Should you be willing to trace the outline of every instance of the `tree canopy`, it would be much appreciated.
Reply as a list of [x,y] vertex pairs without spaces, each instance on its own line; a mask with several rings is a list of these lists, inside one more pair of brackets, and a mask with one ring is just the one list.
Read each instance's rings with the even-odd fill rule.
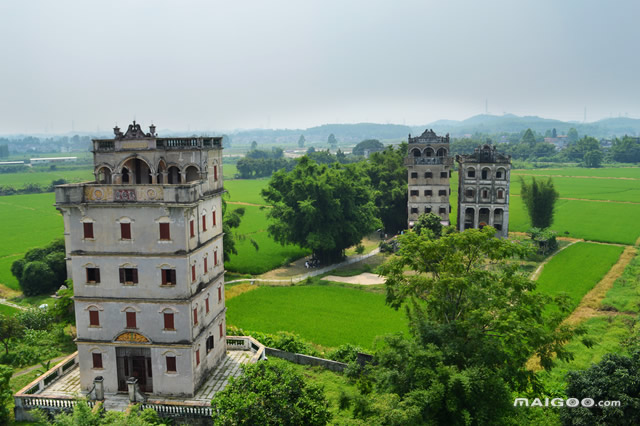
[[26,253],[23,259],[19,259],[13,262],[11,269],[12,274],[16,277],[23,292],[27,296],[31,296],[51,292],[62,286],[67,278],[64,241],[61,239],[56,239],[44,248],[33,248]]
[[268,232],[274,239],[282,244],[292,243],[312,250],[322,262],[329,262],[341,259],[345,249],[360,242],[362,238],[380,226],[368,178],[353,165],[319,165],[305,156],[300,159],[296,167],[289,173],[281,171],[275,173],[267,186],[262,192],[262,196],[272,207],[266,215],[272,220],[268,227]]
[[328,403],[320,386],[306,383],[303,378],[290,367],[283,363],[275,363],[271,361],[266,361],[253,364],[247,364],[243,366],[244,373],[238,377],[231,379],[230,383],[223,391],[216,394],[211,403],[213,410],[213,420],[215,425],[234,425],[241,424],[264,425],[324,425],[330,420],[331,414],[328,409]]
[[384,145],[380,141],[376,139],[368,139],[363,141],[362,141],[355,146],[352,151],[352,154],[361,156],[364,155],[366,149],[370,153],[384,150]]
[[545,181],[537,181],[534,176],[530,184],[521,177],[521,197],[525,206],[531,221],[532,226],[536,228],[548,228],[553,222],[554,206],[559,195],[554,186],[551,178]]
[[[378,414],[414,424],[470,424],[501,423],[501,419],[512,414],[512,392],[530,390],[541,391],[536,377],[525,365],[532,355],[537,355],[544,369],[552,368],[554,358],[568,360],[572,357],[563,345],[574,335],[575,330],[561,323],[565,311],[562,303],[558,312],[545,314],[545,309],[552,299],[536,292],[536,285],[509,260],[529,254],[530,246],[507,240],[494,238],[496,230],[486,226],[483,230],[471,229],[447,234],[438,239],[430,239],[426,234],[406,233],[398,238],[400,250],[380,268],[386,278],[387,302],[394,307],[407,306],[411,337],[395,336],[386,338],[386,344],[375,355],[377,366],[371,367],[370,376],[387,402]],[[374,396],[379,400],[368,407],[374,410],[381,397]]]

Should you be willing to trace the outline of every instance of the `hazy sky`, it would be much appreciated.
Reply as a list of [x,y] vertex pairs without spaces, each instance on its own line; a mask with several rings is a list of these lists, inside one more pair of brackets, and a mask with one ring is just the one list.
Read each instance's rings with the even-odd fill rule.
[[423,124],[439,119],[462,119],[484,112],[487,99],[489,114],[511,113],[581,121],[586,107],[588,121],[622,114],[640,118],[640,33],[637,28],[640,6],[638,1],[539,0],[531,1],[408,1],[344,0],[126,1],[2,0],[0,10],[0,133],[44,132],[90,131],[126,125],[134,117],[146,126],[152,119],[160,129],[223,130],[242,128],[302,128],[326,123],[381,122]]

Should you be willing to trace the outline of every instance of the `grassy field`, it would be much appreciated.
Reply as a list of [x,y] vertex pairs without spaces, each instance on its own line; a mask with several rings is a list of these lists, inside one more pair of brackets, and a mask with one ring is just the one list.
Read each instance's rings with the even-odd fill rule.
[[[229,205],[230,209],[241,207],[246,210],[239,229],[234,230],[234,234],[247,236],[243,239],[236,238],[236,248],[239,255],[232,255],[230,261],[224,265],[227,270],[241,273],[260,274],[307,255],[308,251],[294,245],[283,246],[276,242],[268,235],[266,230],[268,224],[265,210],[254,206],[245,206]],[[257,252],[249,239],[254,240],[260,246]]]
[[[555,187],[562,198],[572,198],[596,200],[626,201],[640,203],[640,181],[634,180],[608,179],[600,179],[561,177],[553,177],[552,179]],[[510,193],[512,196],[521,194],[521,186],[520,177],[514,176],[511,181]],[[533,178],[530,176],[523,176],[526,182],[530,182]],[[541,177],[536,180],[546,180],[546,177]]]
[[19,311],[18,309],[8,305],[0,304],[0,314],[7,315],[12,315]]
[[35,194],[8,196],[0,197],[0,222],[11,232],[5,232],[3,236],[3,243],[0,247],[0,283],[14,289],[18,289],[18,282],[11,274],[10,269],[11,263],[31,248],[43,246],[55,239],[63,236],[63,224],[61,215],[53,206],[55,199],[53,192],[44,194]]
[[37,171],[33,170],[29,172],[13,173],[6,173],[0,174],[0,185],[6,185],[18,188],[22,187],[27,184],[49,185],[53,180],[64,179],[70,182],[76,182],[92,180],[94,179],[91,167],[86,169],[76,170]]
[[622,276],[616,280],[613,287],[602,301],[601,306],[608,310],[636,314],[640,313],[640,257],[636,256],[626,268]]
[[223,176],[225,180],[230,180],[235,178],[235,174],[237,173],[237,168],[235,164],[223,164]]
[[624,247],[591,243],[581,242],[568,247],[560,252],[547,263],[537,281],[537,291],[552,296],[562,293],[567,293],[571,299],[572,309],[576,307],[584,295],[595,286],[616,262],[623,250]]
[[407,321],[402,310],[396,311],[385,305],[385,296],[364,290],[328,285],[310,285],[287,287],[261,287],[253,291],[244,293],[227,301],[227,318],[228,324],[251,330],[273,333],[282,330],[296,333],[306,340],[328,347],[335,347],[347,343],[357,344],[365,348],[371,348],[376,336],[407,331]]
[[228,191],[229,201],[263,205],[267,204],[260,195],[261,190],[266,187],[268,183],[268,179],[260,179],[250,180],[245,179],[239,180],[226,181],[224,184],[226,190]]
[[511,171],[512,175],[540,175],[563,176],[577,176],[600,177],[614,177],[633,178],[640,179],[640,167],[628,167],[614,168],[610,167],[604,168],[590,168],[572,167],[570,168],[554,168],[532,169],[515,169]]

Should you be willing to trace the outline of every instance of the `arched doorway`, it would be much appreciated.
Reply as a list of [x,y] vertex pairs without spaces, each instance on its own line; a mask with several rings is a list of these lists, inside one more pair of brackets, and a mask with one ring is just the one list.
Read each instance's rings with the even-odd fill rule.
[[170,166],[167,171],[167,180],[168,184],[180,184],[181,182],[181,175],[179,170],[178,167],[174,166]]
[[103,184],[111,184],[112,182],[112,176],[111,171],[108,167],[104,166],[100,168],[99,168],[97,172],[97,182]]
[[160,160],[157,167],[157,176],[156,180],[158,184],[164,184],[165,176],[167,170],[166,169],[166,165],[164,161]]
[[198,180],[199,180],[200,176],[199,170],[194,166],[188,166],[186,170],[185,177],[186,175],[186,182],[192,182]]
[[141,184],[151,184],[151,171],[149,165],[144,161],[138,158],[132,158],[127,160],[123,166],[122,173],[122,183]]

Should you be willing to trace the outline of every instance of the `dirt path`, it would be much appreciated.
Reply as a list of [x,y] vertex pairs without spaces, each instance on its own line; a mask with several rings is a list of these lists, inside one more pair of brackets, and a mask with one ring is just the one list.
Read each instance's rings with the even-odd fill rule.
[[636,247],[627,246],[621,255],[618,261],[596,285],[584,296],[576,309],[565,319],[565,323],[575,325],[589,318],[600,315],[608,315],[603,311],[599,310],[600,305],[606,294],[613,286],[614,282],[621,276],[629,262],[634,258],[636,251]]
[[370,285],[383,284],[386,282],[385,278],[373,273],[364,273],[349,277],[345,277],[332,275],[326,276],[322,279],[329,281],[348,283],[353,284],[366,285]]
[[240,205],[251,206],[260,207],[271,208],[273,207],[269,205],[259,204],[250,203],[242,202],[226,201],[227,204],[236,205]]
[[8,301],[8,300],[1,298],[0,299],[0,304],[1,304],[15,308],[21,310],[27,310],[27,308]]

